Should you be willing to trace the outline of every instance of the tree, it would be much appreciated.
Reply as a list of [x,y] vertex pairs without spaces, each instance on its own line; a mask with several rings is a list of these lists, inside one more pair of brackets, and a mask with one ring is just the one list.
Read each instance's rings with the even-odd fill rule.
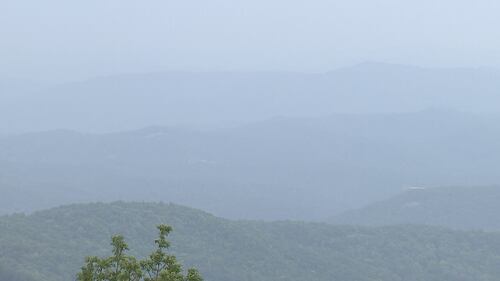
[[139,261],[134,257],[126,255],[126,251],[129,250],[123,236],[118,235],[112,237],[111,242],[113,255],[106,258],[101,258],[93,256],[86,258],[85,264],[77,275],[77,281],[203,281],[202,277],[196,269],[192,268],[188,269],[186,274],[183,273],[182,267],[174,255],[170,255],[166,252],[170,246],[167,237],[172,230],[172,226],[162,225],[157,226],[159,233],[159,237],[155,240],[156,250],[149,255],[146,259]]

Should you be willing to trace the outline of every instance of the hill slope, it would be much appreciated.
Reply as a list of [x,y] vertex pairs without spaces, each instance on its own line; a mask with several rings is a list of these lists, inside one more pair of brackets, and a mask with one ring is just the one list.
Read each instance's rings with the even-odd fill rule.
[[416,224],[421,224],[445,226],[458,229],[495,230],[500,230],[500,223],[497,218],[500,211],[500,187],[496,186],[489,187],[457,187],[421,189],[409,190],[397,196],[367,206],[363,208],[343,213],[330,219],[331,223],[340,224],[373,225]]
[[294,222],[272,222],[232,221],[221,219],[200,211],[175,205],[136,203],[73,205],[39,212],[29,216],[15,215],[0,218],[0,269],[8,268],[9,272],[0,271],[0,276],[23,274],[22,281],[70,281],[83,261],[84,256],[92,254],[106,255],[109,250],[109,238],[112,234],[121,233],[125,235],[134,254],[145,255],[151,248],[155,235],[154,224],[169,223],[175,228],[171,238],[174,252],[186,265],[198,267],[208,281],[236,281],[307,280],[328,281],[332,280],[355,281],[381,280],[388,281],[459,281],[498,280],[500,273],[500,234],[460,232],[430,227],[406,226],[378,228],[368,228]]

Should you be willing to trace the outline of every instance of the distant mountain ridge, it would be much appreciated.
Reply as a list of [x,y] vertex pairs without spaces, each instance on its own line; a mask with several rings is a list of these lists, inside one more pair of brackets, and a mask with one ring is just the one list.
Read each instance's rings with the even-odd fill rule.
[[90,134],[63,130],[7,136],[0,139],[0,212],[32,211],[70,203],[123,200],[170,200],[176,203],[203,209],[222,217],[273,220],[280,219],[323,220],[340,212],[360,207],[399,194],[401,187],[410,185],[437,186],[461,185],[468,186],[492,185],[500,182],[496,167],[500,166],[500,116],[472,114],[447,110],[428,110],[414,113],[384,114],[338,114],[315,118],[276,118],[261,122],[225,129],[203,131],[156,127],[133,131],[103,134]]
[[197,128],[218,128],[265,120],[274,116],[321,116],[336,112],[345,113],[383,113],[419,111],[431,107],[442,107],[474,112],[497,112],[498,94],[500,87],[500,71],[495,69],[437,69],[387,64],[367,63],[322,74],[309,74],[286,72],[173,72],[142,74],[127,74],[97,78],[45,88],[41,87],[38,92],[5,100],[0,94],[0,132],[20,132],[59,129],[71,129],[80,131],[99,132],[121,131],[154,125],[165,126],[179,126]]

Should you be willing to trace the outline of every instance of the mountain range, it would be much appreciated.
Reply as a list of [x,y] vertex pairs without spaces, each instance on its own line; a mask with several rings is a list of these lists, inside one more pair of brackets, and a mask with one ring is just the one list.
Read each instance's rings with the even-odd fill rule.
[[441,110],[428,110],[414,113],[384,114],[338,114],[315,118],[278,118],[237,127],[205,131],[158,127],[116,133],[94,134],[60,130],[0,137],[0,211],[4,213],[39,210],[69,203],[120,200],[169,201],[202,209],[226,218],[275,220],[280,219],[323,220],[345,211],[362,207],[399,194],[404,187],[415,186],[433,187],[444,186],[487,186],[500,182],[500,177],[496,169],[500,164],[500,119],[495,115],[483,115]]

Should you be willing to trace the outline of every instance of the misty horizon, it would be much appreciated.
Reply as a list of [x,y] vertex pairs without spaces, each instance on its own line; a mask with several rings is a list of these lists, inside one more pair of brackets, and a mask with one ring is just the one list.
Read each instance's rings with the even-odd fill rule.
[[236,1],[220,0],[208,2],[198,1],[149,1],[140,5],[132,1],[88,1],[78,4],[71,4],[58,0],[22,2],[7,0],[0,4],[0,33],[2,40],[0,55],[3,61],[0,71],[1,76],[41,81],[71,81],[126,72],[191,71],[276,71],[323,72],[367,61],[372,61],[433,67],[500,67],[500,42],[497,27],[500,23],[497,14],[500,4],[490,0],[468,1],[397,1],[393,0],[367,1],[282,1]]

